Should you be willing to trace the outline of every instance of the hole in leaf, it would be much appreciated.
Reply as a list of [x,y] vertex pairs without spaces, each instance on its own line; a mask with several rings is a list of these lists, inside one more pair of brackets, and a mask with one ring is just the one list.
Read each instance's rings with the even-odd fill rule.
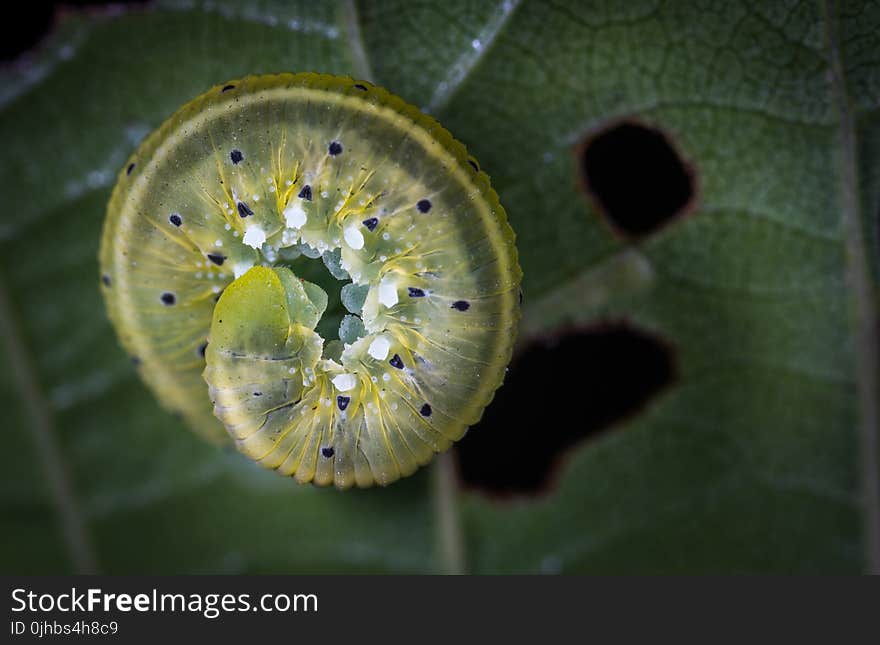
[[562,456],[574,445],[601,432],[609,426],[637,412],[653,397],[675,379],[675,361],[672,348],[661,339],[623,322],[614,322],[555,338],[549,343],[533,344],[515,359],[502,387],[478,424],[472,427],[456,447],[461,477],[465,485],[496,495],[541,493],[551,483]]
[[578,150],[578,155],[583,186],[609,220],[613,227],[627,237],[640,238],[657,230],[674,218],[683,215],[694,201],[694,177],[691,169],[681,158],[666,136],[661,131],[631,122],[624,122],[602,131],[588,139]]

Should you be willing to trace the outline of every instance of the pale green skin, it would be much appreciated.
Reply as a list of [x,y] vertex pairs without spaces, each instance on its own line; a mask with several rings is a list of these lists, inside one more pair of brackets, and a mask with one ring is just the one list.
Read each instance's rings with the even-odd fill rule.
[[[411,473],[464,434],[477,421],[502,380],[516,336],[521,276],[511,229],[487,177],[459,144],[431,118],[379,88],[346,78],[312,74],[248,77],[219,86],[188,104],[145,141],[120,176],[108,210],[100,255],[108,310],[126,349],[140,361],[142,375],[165,405],[183,414],[194,428],[213,439],[229,433],[241,451],[264,466],[302,481],[341,487],[387,484]],[[282,262],[303,242],[323,253],[341,248],[343,266],[355,283],[370,285],[361,314],[367,334],[333,355],[314,330],[328,302],[320,287],[299,280]],[[333,140],[342,143],[342,153],[328,154]],[[432,203],[427,213],[416,207],[423,198]],[[162,304],[165,292],[174,294],[174,304]],[[220,267],[206,257],[224,255]],[[422,290],[424,297],[410,297],[410,288]],[[299,196],[309,184],[312,200]],[[241,217],[240,201],[252,215]],[[376,217],[374,230],[363,222]]]

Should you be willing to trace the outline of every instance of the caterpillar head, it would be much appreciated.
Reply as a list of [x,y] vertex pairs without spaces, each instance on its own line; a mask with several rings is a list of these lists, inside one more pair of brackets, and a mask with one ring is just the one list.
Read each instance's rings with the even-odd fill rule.
[[[512,231],[487,177],[459,143],[434,120],[379,87],[342,77],[306,73],[248,77],[220,85],[185,105],[142,144],[120,174],[110,202],[101,246],[101,281],[109,313],[124,346],[137,361],[141,375],[164,405],[182,413],[192,427],[213,440],[233,439],[239,450],[264,466],[306,482],[347,487],[389,483],[410,474],[456,440],[477,420],[502,381],[516,335],[521,277]],[[328,331],[328,292],[339,292],[348,312],[332,335]]]

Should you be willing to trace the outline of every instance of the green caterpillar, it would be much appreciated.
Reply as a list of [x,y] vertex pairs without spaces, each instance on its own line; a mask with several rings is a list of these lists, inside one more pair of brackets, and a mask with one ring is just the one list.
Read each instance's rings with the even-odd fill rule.
[[[231,436],[239,450],[262,465],[304,482],[340,487],[384,485],[409,475],[461,437],[480,417],[503,378],[513,348],[519,316],[521,276],[513,233],[487,177],[459,143],[433,119],[381,88],[345,77],[303,73],[255,76],[219,85],[188,103],[143,142],[120,173],[108,207],[100,253],[101,281],[109,316],[145,381],[165,406],[182,414],[192,427],[213,441]],[[342,321],[339,340],[322,338],[315,330],[329,302],[323,288],[298,276],[298,270],[321,257],[335,279],[344,280],[343,299],[352,313]]]

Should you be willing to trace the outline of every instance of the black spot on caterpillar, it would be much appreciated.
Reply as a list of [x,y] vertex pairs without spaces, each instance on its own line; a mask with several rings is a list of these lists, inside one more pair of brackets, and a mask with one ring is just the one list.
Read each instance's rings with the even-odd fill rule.
[[242,218],[248,217],[254,215],[254,213],[246,203],[242,202],[237,202],[237,209],[240,216]]
[[[101,275],[114,276],[114,289],[102,289],[112,322],[129,352],[145,357],[139,372],[166,408],[181,411],[188,424],[212,440],[231,439],[242,453],[297,481],[340,487],[384,485],[411,474],[457,440],[480,416],[502,380],[517,334],[521,274],[511,229],[488,180],[462,146],[428,116],[380,88],[355,84],[350,79],[318,74],[253,76],[219,86],[187,104],[141,144],[135,155],[140,171],[136,193],[127,182],[117,183],[110,201],[101,248]],[[323,285],[344,279],[343,300],[351,317],[337,342],[316,332],[329,302]],[[324,277],[313,283],[298,275],[306,266],[317,267]]]

